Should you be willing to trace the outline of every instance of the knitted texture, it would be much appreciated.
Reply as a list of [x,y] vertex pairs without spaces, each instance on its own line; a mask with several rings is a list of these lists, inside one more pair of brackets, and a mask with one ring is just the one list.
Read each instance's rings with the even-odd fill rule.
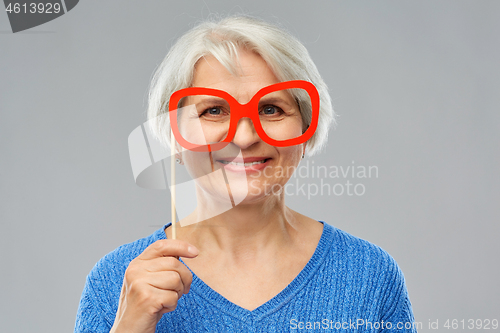
[[[179,300],[176,310],[164,315],[158,323],[156,332],[321,332],[416,332],[413,326],[414,319],[402,272],[392,257],[379,247],[320,221],[324,226],[321,238],[313,255],[304,268],[289,285],[273,298],[252,311],[240,307],[229,301],[212,289],[194,274],[190,292]],[[92,332],[109,332],[114,321],[125,271],[131,261],[144,251],[146,247],[158,240],[166,238],[164,230],[170,223],[149,236],[122,246],[103,257],[94,267],[87,277],[76,317],[75,333]]]

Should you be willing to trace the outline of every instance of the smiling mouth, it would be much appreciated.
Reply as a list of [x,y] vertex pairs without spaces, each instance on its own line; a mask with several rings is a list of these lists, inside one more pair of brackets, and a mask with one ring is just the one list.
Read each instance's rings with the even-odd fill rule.
[[262,164],[268,161],[270,159],[268,158],[258,161],[245,163],[241,163],[230,161],[222,160],[218,160],[218,162],[219,162],[226,165],[231,165],[248,167],[254,165]]

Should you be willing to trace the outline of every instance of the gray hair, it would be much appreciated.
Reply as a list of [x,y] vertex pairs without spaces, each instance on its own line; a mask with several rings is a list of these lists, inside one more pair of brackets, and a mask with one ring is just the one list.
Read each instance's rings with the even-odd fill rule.
[[[195,66],[199,59],[207,55],[212,55],[231,73],[236,75],[239,67],[238,58],[238,48],[242,47],[260,55],[277,77],[279,81],[304,80],[313,83],[319,92],[320,100],[320,110],[317,130],[307,143],[306,154],[312,155],[318,152],[326,145],[329,129],[335,122],[335,116],[327,86],[321,77],[307,50],[297,38],[276,26],[248,16],[231,16],[218,21],[206,21],[198,25],[179,38],[170,50],[156,71],[152,80],[149,92],[147,115],[153,133],[161,142],[168,145],[170,136],[170,129],[166,115],[171,94],[180,89],[190,87],[194,77]],[[310,108],[301,109],[303,119],[307,126],[311,116]],[[297,96],[300,106],[302,97]]]

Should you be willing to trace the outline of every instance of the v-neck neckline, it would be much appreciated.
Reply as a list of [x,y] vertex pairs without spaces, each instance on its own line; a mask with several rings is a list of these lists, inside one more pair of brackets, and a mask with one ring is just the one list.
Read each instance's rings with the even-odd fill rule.
[[[291,298],[303,288],[320,266],[324,259],[332,243],[333,231],[333,227],[323,221],[319,220],[323,225],[323,230],[320,239],[312,256],[304,267],[294,279],[281,291],[270,299],[253,310],[246,309],[230,301],[209,286],[193,272],[180,257],[180,261],[186,265],[193,275],[190,292],[194,292],[220,310],[227,314],[244,321],[259,320],[268,314],[278,310],[282,306],[286,304]],[[167,239],[165,229],[171,225],[171,221],[161,229],[162,239]]]

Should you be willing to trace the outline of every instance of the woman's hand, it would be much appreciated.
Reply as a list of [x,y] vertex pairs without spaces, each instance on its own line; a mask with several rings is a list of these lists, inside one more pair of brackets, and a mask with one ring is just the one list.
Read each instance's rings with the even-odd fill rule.
[[159,240],[146,248],[138,257],[131,261],[125,273],[117,312],[113,326],[110,333],[118,333],[122,332],[133,333],[154,333],[157,324],[163,314],[175,310],[178,300],[189,291],[192,280],[192,275],[188,268],[175,257],[195,258],[198,254],[198,250],[193,245],[180,240]]

